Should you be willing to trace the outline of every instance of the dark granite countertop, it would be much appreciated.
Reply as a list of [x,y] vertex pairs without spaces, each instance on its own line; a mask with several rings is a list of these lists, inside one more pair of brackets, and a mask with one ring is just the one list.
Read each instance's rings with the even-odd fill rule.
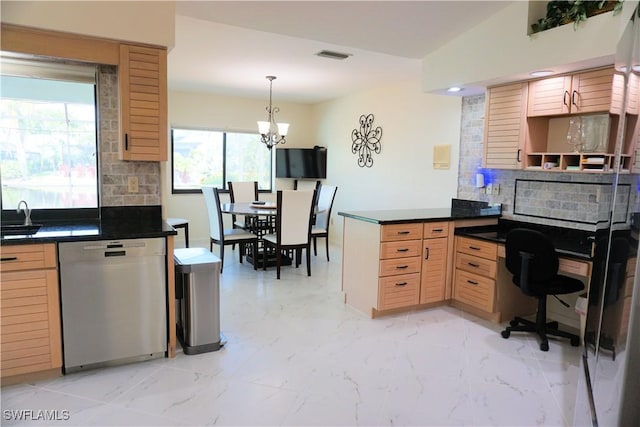
[[498,219],[501,215],[501,211],[500,207],[494,207],[489,205],[485,202],[480,202],[457,199],[453,199],[451,207],[445,208],[403,209],[379,210],[344,212],[339,212],[337,214],[345,217],[359,220],[383,225],[390,224],[396,224],[418,222],[426,222],[445,221],[455,219],[471,219],[493,217]]
[[508,233],[511,229],[521,227],[533,229],[537,230],[549,236],[555,247],[558,254],[578,259],[587,260],[591,260],[593,255],[593,247],[595,240],[595,233],[581,230],[560,227],[556,227],[502,219],[500,219],[497,225],[487,226],[457,228],[454,234],[475,238],[492,242],[504,244]]
[[33,220],[34,224],[42,224],[38,232],[32,235],[12,235],[2,236],[0,243],[3,245],[33,243],[44,243],[70,241],[114,240],[143,238],[164,237],[177,234],[176,230],[161,219],[161,206],[126,206],[124,207],[105,207],[100,209],[100,219],[83,219],[63,220],[59,218],[48,220]]

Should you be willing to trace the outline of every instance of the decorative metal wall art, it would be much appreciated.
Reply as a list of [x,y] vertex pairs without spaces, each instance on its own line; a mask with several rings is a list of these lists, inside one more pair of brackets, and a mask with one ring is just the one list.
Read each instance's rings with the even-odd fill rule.
[[372,113],[367,115],[361,115],[359,121],[360,129],[353,129],[351,136],[352,140],[352,153],[358,153],[358,158],[357,162],[360,167],[371,167],[373,164],[372,152],[380,153],[381,149],[381,144],[382,128],[379,126],[374,129],[373,126],[374,116]]

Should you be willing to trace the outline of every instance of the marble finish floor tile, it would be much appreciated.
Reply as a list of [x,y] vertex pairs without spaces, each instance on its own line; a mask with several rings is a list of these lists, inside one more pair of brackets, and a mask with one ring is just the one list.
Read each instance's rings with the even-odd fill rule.
[[[219,351],[195,355],[178,354],[174,359],[161,359],[70,374],[59,378],[2,388],[3,426],[83,425],[88,426],[356,426],[439,425],[558,426],[572,425],[579,371],[579,350],[563,342],[550,342],[550,352],[540,352],[536,338],[521,334],[506,340],[499,335],[503,327],[448,306],[387,316],[373,320],[345,305],[341,291],[340,248],[331,247],[331,263],[324,256],[312,257],[312,277],[306,277],[306,268],[284,267],[281,280],[275,280],[275,270],[254,271],[249,264],[239,264],[234,252],[229,251],[220,281],[220,306],[221,328],[228,343]],[[67,411],[68,420],[16,420],[14,415],[22,411]]]

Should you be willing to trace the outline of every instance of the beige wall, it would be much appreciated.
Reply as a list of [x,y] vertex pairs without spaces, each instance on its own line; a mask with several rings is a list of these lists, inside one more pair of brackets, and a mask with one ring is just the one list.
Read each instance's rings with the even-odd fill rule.
[[175,3],[171,1],[13,1],[1,0],[0,5],[0,14],[3,23],[7,23],[44,29],[93,36],[122,41],[130,41],[172,48],[175,44]]
[[[431,208],[448,207],[452,198],[456,196],[459,151],[461,98],[426,94],[420,92],[420,80],[416,79],[370,90],[313,106],[318,144],[328,147],[328,166],[326,182],[338,186],[333,212],[333,221],[331,229],[333,243],[341,242],[342,218],[337,215],[337,211],[349,211],[381,209]],[[359,116],[374,113],[374,126],[382,127],[382,148],[380,154],[373,154],[374,162],[371,168],[357,166],[357,155],[351,152],[351,131],[359,126]],[[433,149],[434,145],[451,145],[450,169],[436,171],[433,166]]]

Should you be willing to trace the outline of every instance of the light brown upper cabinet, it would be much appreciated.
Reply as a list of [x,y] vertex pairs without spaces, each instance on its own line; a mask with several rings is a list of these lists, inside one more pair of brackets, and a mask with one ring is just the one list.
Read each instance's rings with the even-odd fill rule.
[[606,68],[532,81],[529,84],[529,93],[527,115],[531,117],[570,114],[578,114],[610,111],[613,76],[613,67]]
[[168,111],[167,106],[167,53],[166,49],[120,44],[119,77],[121,126],[120,159],[125,160],[148,161],[167,161],[167,154],[168,129],[167,122]]
[[522,169],[523,150],[525,143],[528,82],[517,83],[487,88],[485,110],[484,147],[483,166],[487,168],[504,169]]

